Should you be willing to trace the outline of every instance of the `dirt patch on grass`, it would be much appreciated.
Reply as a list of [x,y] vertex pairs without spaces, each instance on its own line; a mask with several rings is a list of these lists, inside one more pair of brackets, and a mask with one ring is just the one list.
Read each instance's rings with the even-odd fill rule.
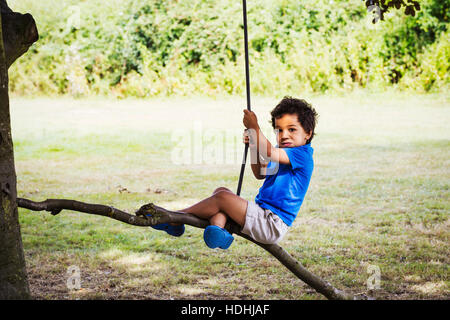
[[[93,300],[97,299],[106,300],[122,299],[127,300],[173,300],[196,299],[200,300],[221,299],[231,300],[236,299],[250,299],[255,298],[250,294],[246,293],[246,290],[240,292],[224,290],[220,290],[220,294],[215,293],[209,288],[211,284],[206,277],[192,275],[192,280],[182,278],[173,279],[173,275],[164,270],[157,276],[152,272],[144,271],[140,273],[124,270],[123,266],[118,265],[114,266],[103,262],[96,261],[91,264],[85,260],[70,254],[66,255],[58,253],[54,255],[35,255],[26,252],[28,278],[33,299],[42,300]],[[77,261],[77,266],[80,271],[80,288],[69,289],[70,283],[75,284],[69,279],[75,275],[68,271],[73,261]]]
[[[67,283],[71,274],[67,271],[70,266],[69,262],[74,261],[74,255],[58,253],[54,255],[35,255],[27,253],[27,268],[32,298],[39,300],[152,300],[183,300],[187,299],[206,300],[238,299],[242,300],[263,299],[283,299],[294,300],[307,298],[312,299],[325,299],[311,288],[287,272],[280,275],[264,274],[264,269],[277,267],[265,260],[253,261],[252,266],[241,272],[224,271],[220,277],[214,278],[207,275],[187,275],[187,277],[174,279],[174,275],[168,270],[162,270],[159,275],[146,271],[139,273],[127,271],[121,267],[98,261],[90,263],[87,259],[80,259],[78,264],[81,271],[80,289],[69,289]],[[423,281],[417,278],[411,277],[402,282],[389,279],[389,287],[383,287],[379,290],[367,291],[366,286],[356,283],[346,287],[342,284],[333,283],[338,287],[356,295],[365,294],[377,299],[397,300],[414,299],[441,299],[448,300],[450,296],[443,281],[437,282]],[[325,276],[333,277],[324,270],[315,273]],[[296,292],[292,291],[287,285],[296,283]],[[259,287],[260,283],[266,288],[262,292]],[[254,270],[258,270],[262,273],[254,275]],[[224,287],[224,283],[235,284]]]

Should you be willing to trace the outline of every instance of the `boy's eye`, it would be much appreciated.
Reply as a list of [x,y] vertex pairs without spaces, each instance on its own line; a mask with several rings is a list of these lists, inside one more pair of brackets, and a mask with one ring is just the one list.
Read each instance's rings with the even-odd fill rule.
[[289,131],[292,132],[297,131],[293,128],[290,128]]

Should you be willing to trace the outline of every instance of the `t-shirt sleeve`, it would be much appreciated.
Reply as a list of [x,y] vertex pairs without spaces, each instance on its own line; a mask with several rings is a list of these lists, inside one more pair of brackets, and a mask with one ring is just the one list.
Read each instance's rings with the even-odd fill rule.
[[302,147],[296,147],[292,148],[286,148],[284,149],[288,157],[292,167],[292,169],[304,168],[304,167],[308,166],[311,159],[311,155],[309,151],[306,149]]

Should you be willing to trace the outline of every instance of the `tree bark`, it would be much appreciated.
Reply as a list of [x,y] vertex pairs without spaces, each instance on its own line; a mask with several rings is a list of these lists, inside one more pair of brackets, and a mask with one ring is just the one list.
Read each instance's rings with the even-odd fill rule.
[[20,230],[16,200],[17,195],[13,148],[11,133],[9,105],[7,64],[4,47],[3,38],[3,29],[0,22],[0,299],[29,299],[30,295]]
[[[143,206],[133,215],[118,209],[105,205],[85,203],[73,200],[59,199],[50,199],[40,202],[36,202],[18,197],[17,202],[19,207],[35,211],[48,211],[55,215],[59,214],[64,209],[70,210],[108,217],[132,225],[146,227],[162,223],[180,223],[185,224],[199,228],[205,228],[209,225],[209,221],[201,219],[191,214],[183,214],[165,209],[152,204],[147,204]],[[341,299],[346,300],[365,299],[369,298],[362,295],[358,296],[354,296],[343,291],[337,289],[327,282],[312,273],[305,268],[279,245],[275,244],[265,244],[259,243],[244,234],[240,232],[240,226],[233,222],[228,222],[225,228],[230,232],[240,236],[256,244],[270,253],[296,276],[328,299]],[[146,216],[150,213],[151,217]]]
[[7,68],[9,68],[14,62],[17,59],[25,53],[33,43],[37,41],[39,37],[34,18],[29,13],[23,14],[12,11],[8,6],[5,0],[0,0],[0,7],[2,19],[1,23],[3,31],[3,42]]
[[14,12],[9,8],[5,0],[0,0],[0,120],[0,299],[27,299],[31,298],[28,282],[21,235],[18,217],[16,179],[10,117],[8,86],[8,69],[13,62],[27,51],[30,45],[38,39],[37,29],[34,20],[30,14],[22,14]]

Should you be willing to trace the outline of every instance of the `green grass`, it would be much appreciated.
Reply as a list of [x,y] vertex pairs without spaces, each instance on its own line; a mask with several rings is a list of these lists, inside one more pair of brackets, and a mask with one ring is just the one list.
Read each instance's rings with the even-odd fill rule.
[[[355,293],[367,293],[380,299],[449,299],[449,213],[450,105],[447,95],[410,96],[390,93],[379,95],[357,92],[349,96],[308,96],[320,114],[317,135],[313,140],[315,169],[305,201],[296,220],[281,245],[305,266],[337,287]],[[242,99],[215,100],[211,99],[106,100],[34,99],[11,98],[11,110],[19,196],[39,201],[48,198],[65,198],[110,205],[132,212],[145,203],[153,202],[169,209],[181,209],[209,195],[218,185],[236,189],[242,154]],[[107,218],[66,211],[58,215],[19,209],[21,228],[32,294],[37,299],[71,298],[94,299],[150,299],[320,299],[324,298],[295,277],[269,254],[243,239],[237,238],[228,251],[209,250],[202,241],[202,230],[188,227],[183,237],[175,238],[151,229],[130,226]],[[191,165],[174,163],[171,157],[181,142],[172,140],[177,130],[192,138],[199,124],[205,134],[203,145],[210,159]],[[253,107],[264,129],[269,132],[269,112],[278,99],[254,98]],[[66,288],[67,267],[77,265],[81,271],[82,290],[70,291]],[[255,180],[247,166],[242,195],[246,199],[254,199],[262,182]],[[381,289],[369,292],[367,288],[367,265],[377,265],[381,271]],[[235,161],[225,161],[225,155],[214,157],[214,142],[227,142],[226,156]]]

